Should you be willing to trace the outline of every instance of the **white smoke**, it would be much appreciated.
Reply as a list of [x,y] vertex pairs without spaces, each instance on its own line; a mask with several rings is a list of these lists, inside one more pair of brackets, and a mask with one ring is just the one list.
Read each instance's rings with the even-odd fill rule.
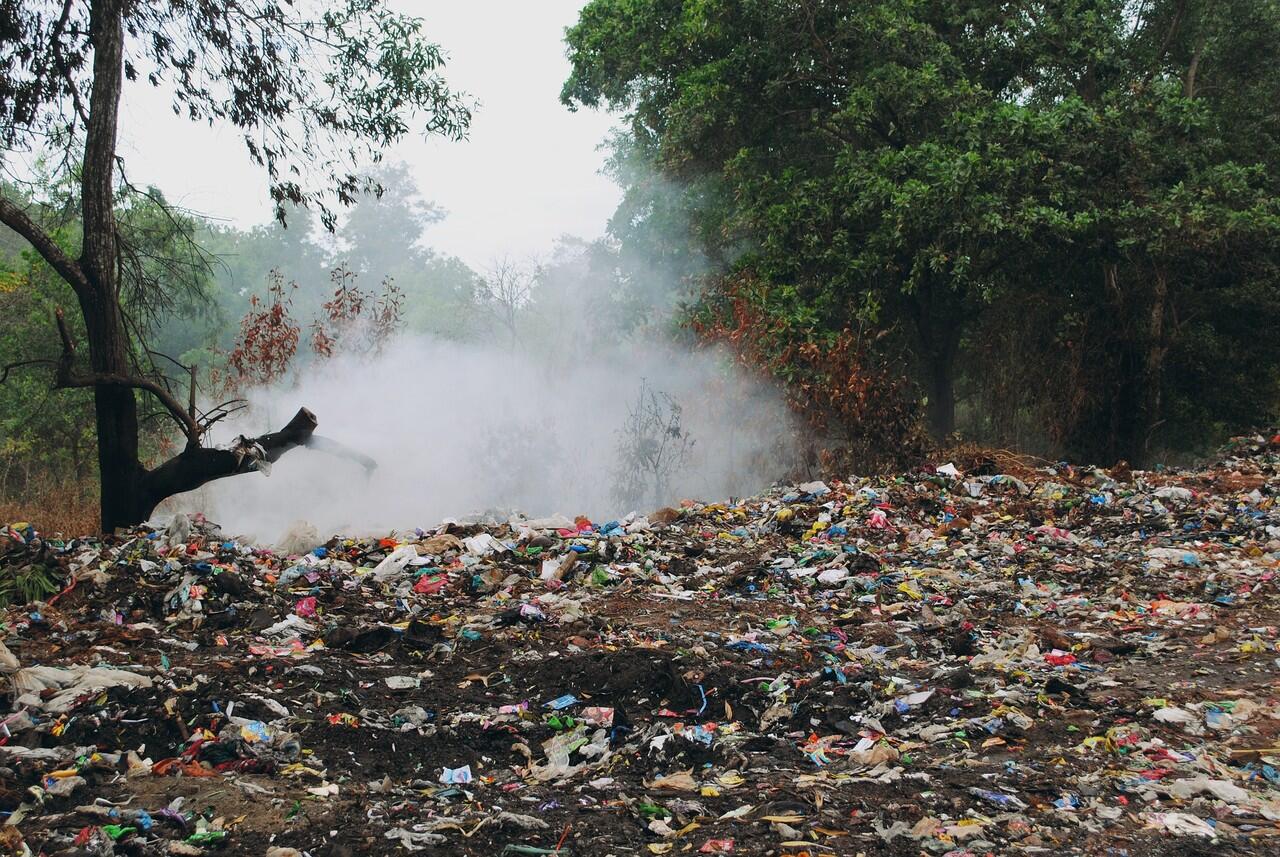
[[[375,357],[347,355],[310,363],[289,385],[253,393],[247,417],[221,429],[223,442],[238,433],[254,436],[280,427],[303,405],[318,415],[318,433],[375,458],[378,467],[370,476],[355,462],[308,449],[293,450],[278,461],[268,476],[252,473],[222,480],[170,502],[187,511],[201,511],[229,532],[271,542],[299,519],[326,533],[365,535],[436,525],[443,520],[487,513],[502,518],[515,509],[532,516],[585,514],[597,523],[685,499],[720,500],[760,490],[791,468],[787,442],[793,435],[787,411],[774,392],[741,376],[720,354],[678,347],[655,333],[641,339],[595,340],[590,350],[513,346],[495,333],[492,344],[450,342],[404,335]],[[692,444],[682,465],[671,474],[664,494],[623,502],[617,489],[626,469],[619,455],[620,434],[643,386],[668,395],[681,406],[681,425]],[[564,317],[540,332],[551,343],[575,335],[590,319]]]

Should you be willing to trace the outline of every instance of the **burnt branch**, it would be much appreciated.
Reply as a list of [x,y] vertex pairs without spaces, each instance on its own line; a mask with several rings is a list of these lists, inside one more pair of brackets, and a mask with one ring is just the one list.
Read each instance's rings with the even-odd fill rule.
[[304,406],[281,430],[253,438],[239,437],[229,449],[216,449],[192,446],[145,475],[143,482],[149,508],[143,510],[144,517],[149,516],[159,502],[170,496],[196,489],[209,482],[244,473],[268,470],[270,465],[292,449],[309,444],[318,423],[316,416]]

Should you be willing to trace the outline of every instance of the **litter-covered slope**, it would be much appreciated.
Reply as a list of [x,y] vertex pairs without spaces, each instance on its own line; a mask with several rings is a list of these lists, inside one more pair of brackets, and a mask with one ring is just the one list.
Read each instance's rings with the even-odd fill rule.
[[12,690],[0,734],[0,848],[16,853],[321,855],[414,852],[485,855],[718,853],[791,855],[956,853],[1274,853],[1280,828],[1280,728],[1277,571],[1280,548],[1276,441],[1238,440],[1218,465],[1193,472],[1154,473],[947,467],[888,480],[812,483],[735,503],[691,504],[617,522],[556,519],[461,525],[373,540],[332,539],[292,556],[226,540],[210,523],[186,520],[112,541],[47,542],[22,525],[0,534],[0,565],[7,577],[41,568],[67,586],[47,603],[8,608],[0,664]]

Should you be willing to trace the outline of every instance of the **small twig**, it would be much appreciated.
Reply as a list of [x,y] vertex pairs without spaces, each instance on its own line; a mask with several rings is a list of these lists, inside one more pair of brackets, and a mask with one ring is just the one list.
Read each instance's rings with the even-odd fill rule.
[[55,365],[55,361],[43,358],[15,362],[4,366],[0,374],[0,385],[6,382],[11,371],[29,366],[40,365]]
[[[190,381],[188,403],[188,412],[192,419],[196,419],[196,403],[197,381],[197,366],[193,364],[189,367]],[[207,431],[207,424],[204,429]]]

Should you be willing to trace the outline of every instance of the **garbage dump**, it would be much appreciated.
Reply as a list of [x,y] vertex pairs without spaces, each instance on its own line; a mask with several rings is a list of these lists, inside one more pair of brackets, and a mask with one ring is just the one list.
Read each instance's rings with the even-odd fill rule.
[[181,516],[107,539],[48,539],[27,523],[10,523],[0,536],[0,569],[7,578],[38,570],[59,580],[57,595],[4,611],[0,667],[8,686],[0,724],[0,850],[7,854],[308,855],[443,853],[465,855],[746,854],[768,855],[1271,852],[1280,846],[1280,506],[1280,437],[1238,438],[1211,465],[1192,470],[1134,471],[955,460],[892,478],[813,481],[730,502],[691,502],[606,522],[564,517],[458,522],[370,539],[293,532],[284,550],[235,541],[203,518]]

